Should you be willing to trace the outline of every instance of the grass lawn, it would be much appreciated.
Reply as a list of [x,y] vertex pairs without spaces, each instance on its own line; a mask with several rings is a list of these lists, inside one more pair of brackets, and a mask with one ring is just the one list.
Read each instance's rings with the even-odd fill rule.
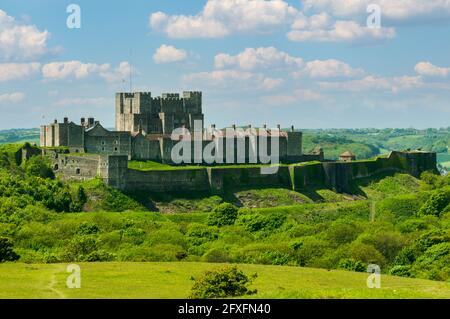
[[[81,289],[68,289],[65,284],[68,275],[65,271],[67,264],[41,264],[37,265],[14,263],[0,264],[0,298],[187,298],[193,283],[191,276],[195,277],[207,270],[215,269],[223,265],[218,264],[198,263],[183,263],[80,263],[81,271]],[[237,266],[248,274],[255,273],[259,274],[252,287],[258,289],[258,294],[250,297],[255,298],[450,298],[450,283],[405,278],[381,275],[381,289],[370,289],[365,285],[368,274],[343,271],[280,266],[246,265],[242,264]]]

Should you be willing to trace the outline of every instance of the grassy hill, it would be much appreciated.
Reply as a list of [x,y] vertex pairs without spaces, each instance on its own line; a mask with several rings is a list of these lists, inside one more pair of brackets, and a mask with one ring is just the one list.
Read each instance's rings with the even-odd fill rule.
[[[193,283],[191,277],[197,277],[207,270],[211,270],[224,266],[220,264],[176,262],[172,263],[80,263],[81,271],[81,289],[68,289],[65,284],[68,274],[66,270],[67,264],[44,265],[40,264],[0,264],[0,298],[142,298],[187,298]],[[404,278],[382,275],[380,289],[368,289],[366,283],[368,274],[345,271],[281,266],[247,265],[242,264],[237,266],[248,274],[257,273],[258,277],[251,286],[259,291],[250,298],[450,298],[450,283]]]
[[4,130],[0,130],[0,144],[13,143],[22,143],[26,142],[33,143],[39,143],[39,129],[37,128],[34,128],[30,129],[18,129]]

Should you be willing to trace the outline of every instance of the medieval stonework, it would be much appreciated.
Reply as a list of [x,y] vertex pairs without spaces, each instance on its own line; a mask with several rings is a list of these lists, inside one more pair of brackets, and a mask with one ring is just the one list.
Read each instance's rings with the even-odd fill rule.
[[[172,132],[176,129],[188,130],[194,138],[192,144],[194,144],[195,134],[200,134],[202,149],[213,141],[221,141],[222,145],[231,143],[234,149],[232,161],[226,159],[227,155],[225,151],[215,155],[218,159],[215,163],[238,163],[261,162],[257,154],[256,161],[252,161],[251,147],[249,147],[250,135],[255,135],[258,141],[264,136],[269,146],[273,137],[278,138],[278,156],[280,161],[290,163],[304,161],[306,156],[310,159],[321,159],[302,155],[302,132],[295,131],[293,127],[287,133],[278,129],[272,130],[265,127],[260,129],[250,130],[251,126],[238,130],[234,124],[230,134],[226,135],[224,130],[216,130],[214,124],[208,129],[204,128],[204,115],[202,111],[202,92],[183,92],[182,97],[175,93],[167,93],[153,99],[150,92],[136,92],[134,93],[117,93],[115,100],[115,130],[111,131],[104,128],[100,123],[92,118],[82,118],[79,124],[70,121],[66,117],[61,124],[56,120],[52,124],[41,126],[40,143],[42,147],[68,147],[71,153],[92,153],[110,155],[127,155],[129,160],[149,160],[167,163],[172,163],[171,150],[180,141],[172,139]],[[245,154],[238,154],[237,147],[241,142],[245,147]],[[196,156],[192,151],[192,157]]]

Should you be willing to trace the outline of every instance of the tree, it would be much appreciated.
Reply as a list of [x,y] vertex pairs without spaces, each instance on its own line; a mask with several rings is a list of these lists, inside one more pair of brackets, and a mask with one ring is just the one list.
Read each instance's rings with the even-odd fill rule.
[[13,245],[8,238],[6,238],[0,237],[0,262],[11,261],[15,261],[19,259],[20,257],[19,255],[15,253],[13,249]]

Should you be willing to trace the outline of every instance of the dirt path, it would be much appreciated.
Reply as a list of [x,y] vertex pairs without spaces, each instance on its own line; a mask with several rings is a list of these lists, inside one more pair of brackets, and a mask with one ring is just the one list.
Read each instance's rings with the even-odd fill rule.
[[54,270],[56,271],[52,273],[50,283],[48,284],[48,288],[57,295],[59,299],[65,299],[67,298],[65,294],[57,288],[56,287],[58,282],[56,277],[56,273],[60,271],[57,269]]

